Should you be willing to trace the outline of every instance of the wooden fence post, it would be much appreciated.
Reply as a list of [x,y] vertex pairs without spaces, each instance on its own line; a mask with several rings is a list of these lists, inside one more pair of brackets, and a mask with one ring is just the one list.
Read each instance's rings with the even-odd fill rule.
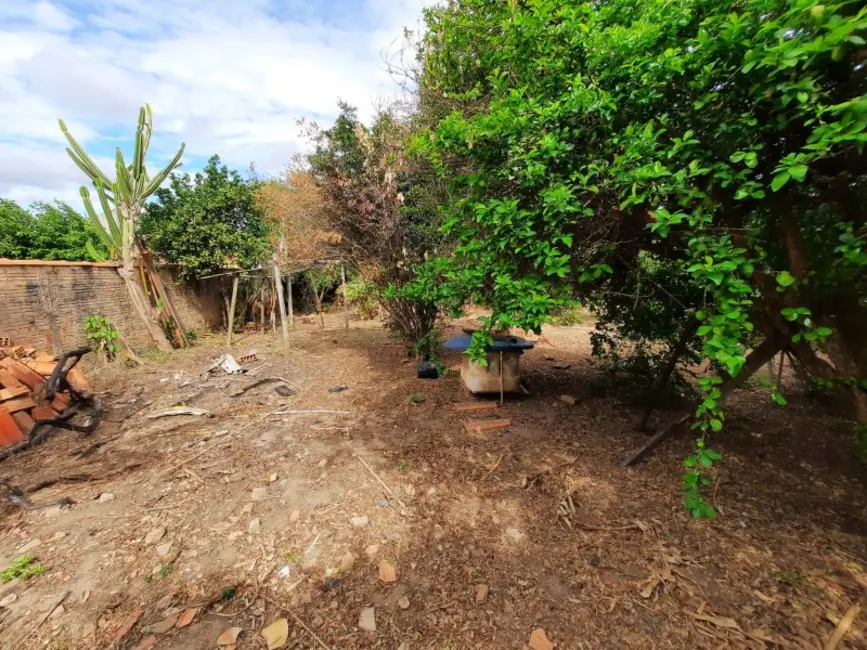
[[273,265],[274,278],[280,310],[281,320],[281,325],[283,342],[288,345],[288,328],[285,302],[284,298],[281,273],[275,259]]
[[236,274],[233,280],[232,296],[228,315],[227,338],[227,346],[231,348],[234,328],[234,321],[239,281],[239,274]]
[[346,280],[345,267],[342,261],[341,263],[341,272],[343,295],[343,307],[345,324],[345,328],[348,332],[349,328],[349,321],[348,304],[346,292]]

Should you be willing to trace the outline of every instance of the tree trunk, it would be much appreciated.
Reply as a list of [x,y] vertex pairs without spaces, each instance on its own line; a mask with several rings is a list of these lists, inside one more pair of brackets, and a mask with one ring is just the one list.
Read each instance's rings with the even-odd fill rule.
[[345,328],[348,332],[349,328],[349,320],[348,303],[346,293],[346,280],[345,267],[343,263],[341,263],[341,273],[343,296],[343,308],[344,314]]
[[655,406],[659,403],[669,379],[676,367],[678,360],[683,354],[689,342],[693,337],[701,322],[695,318],[694,314],[690,313],[688,322],[684,326],[683,332],[672,351],[666,366],[651,391],[650,398],[642,417],[635,429],[644,431]]
[[227,333],[227,347],[231,347],[234,330],[234,319],[236,306],[239,281],[239,276],[237,273],[233,279],[233,284],[231,302],[229,309]]
[[287,278],[288,304],[288,308],[289,326],[294,329],[294,320],[293,299],[292,278],[292,274],[290,271]]
[[285,303],[283,294],[282,277],[278,266],[275,259],[273,262],[273,269],[274,279],[278,302],[280,307],[281,324],[282,334],[284,345],[288,345],[289,340],[288,335],[288,327]]
[[173,348],[158,323],[154,320],[150,303],[144,293],[143,289],[134,279],[130,270],[125,267],[119,267],[118,271],[124,282],[131,301],[155,346],[161,351],[166,352],[171,352]]

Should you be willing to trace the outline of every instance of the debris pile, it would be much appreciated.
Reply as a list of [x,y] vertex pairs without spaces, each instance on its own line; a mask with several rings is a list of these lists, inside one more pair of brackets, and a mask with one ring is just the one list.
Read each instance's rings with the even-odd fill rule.
[[[98,400],[89,394],[89,386],[85,375],[76,365],[82,356],[91,350],[86,348],[66,353],[59,358],[52,354],[40,352],[35,348],[19,346],[0,347],[0,446],[32,444],[40,428],[47,429],[46,425],[91,433],[98,423],[101,410]],[[93,407],[97,417],[91,417],[84,426],[71,424],[69,420],[76,412],[79,404]]]

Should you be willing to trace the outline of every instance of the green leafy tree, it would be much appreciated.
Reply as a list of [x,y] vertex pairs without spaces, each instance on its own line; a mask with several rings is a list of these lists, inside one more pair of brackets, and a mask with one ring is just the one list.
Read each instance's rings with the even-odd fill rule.
[[233,264],[249,269],[269,257],[268,230],[256,197],[257,188],[255,183],[245,181],[238,173],[221,164],[220,157],[212,156],[203,171],[192,176],[185,174],[172,174],[169,187],[156,191],[156,200],[148,204],[141,223],[141,232],[150,248],[167,261],[181,264],[180,271],[183,276],[189,278],[201,277]]
[[[814,0],[749,0],[736,4],[703,0],[615,0],[598,3],[456,1],[426,10],[428,31],[422,47],[422,96],[452,99],[454,110],[414,141],[413,150],[438,167],[451,185],[444,231],[456,240],[452,278],[493,311],[487,326],[539,329],[553,311],[582,298],[612,309],[606,294],[627,293],[635,302],[644,299],[640,283],[654,278],[641,270],[664,268],[669,282],[652,290],[661,312],[653,321],[674,341],[673,323],[697,318],[698,350],[719,372],[701,379],[694,426],[699,435],[696,453],[686,460],[685,503],[695,517],[715,515],[700,494],[719,455],[705,445],[706,436],[724,429],[723,397],[776,351],[789,349],[812,377],[867,377],[867,301],[865,297],[865,187],[867,124],[864,65],[867,10],[859,3],[820,3]],[[867,423],[867,395],[856,380],[850,393],[853,417]],[[475,337],[470,353],[479,357],[491,336],[483,332]],[[621,333],[636,319],[608,315]]]
[[53,204],[35,203],[28,212],[10,200],[0,200],[0,256],[15,259],[70,260],[91,260],[94,254],[105,256],[107,252],[91,224],[66,204],[58,201]]

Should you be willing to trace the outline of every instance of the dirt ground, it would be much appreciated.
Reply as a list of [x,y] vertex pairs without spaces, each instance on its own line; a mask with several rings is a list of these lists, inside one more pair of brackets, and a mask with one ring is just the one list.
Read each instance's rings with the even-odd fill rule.
[[[241,336],[232,353],[258,350],[259,377],[283,378],[231,397],[251,379],[199,375],[226,345],[216,336],[140,368],[96,367],[89,372],[93,388],[104,395],[107,417],[94,435],[59,432],[46,443],[0,464],[0,477],[25,489],[57,481],[28,495],[36,503],[68,496],[75,505],[23,512],[5,499],[0,506],[0,570],[24,552],[46,567],[43,575],[0,585],[0,647],[10,650],[33,648],[217,648],[220,634],[236,626],[238,650],[268,647],[260,630],[281,618],[288,622],[287,648],[523,649],[538,628],[560,649],[823,648],[846,612],[867,595],[867,511],[863,468],[856,462],[844,420],[792,390],[788,407],[775,407],[761,389],[741,390],[731,401],[726,434],[713,442],[725,457],[712,498],[721,515],[717,521],[691,521],[680,504],[681,462],[693,446],[687,434],[674,437],[636,468],[622,469],[618,463],[648,435],[632,430],[640,409],[598,389],[598,372],[589,355],[589,327],[551,328],[521,362],[530,396],[509,396],[503,408],[469,417],[512,419],[508,429],[466,434],[452,404],[474,400],[456,376],[421,381],[403,346],[375,322],[354,322],[347,333],[335,314],[322,332],[315,323],[299,324],[286,351],[272,334]],[[859,615],[838,648],[867,648],[867,614]],[[209,415],[147,418],[165,408],[178,404],[207,410]],[[363,609],[373,608],[374,632],[358,628]],[[295,394],[280,396],[274,387],[287,385]],[[575,406],[559,400],[562,393],[576,397]]]

